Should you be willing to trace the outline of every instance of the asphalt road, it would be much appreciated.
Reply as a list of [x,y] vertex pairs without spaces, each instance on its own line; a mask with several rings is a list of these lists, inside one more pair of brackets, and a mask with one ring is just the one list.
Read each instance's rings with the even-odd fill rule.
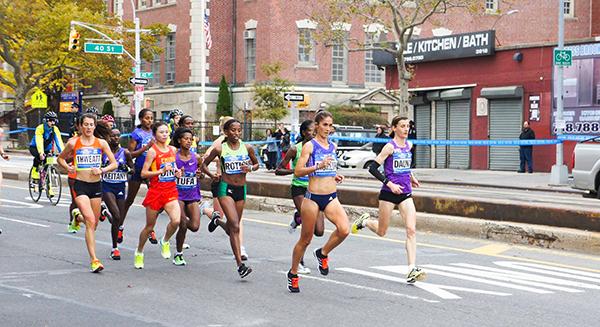
[[[290,217],[275,213],[248,211],[245,215],[245,243],[254,272],[244,280],[239,279],[227,239],[221,229],[209,235],[204,219],[199,233],[187,237],[191,248],[184,253],[188,266],[178,267],[160,257],[158,246],[147,244],[145,270],[133,269],[133,250],[144,219],[144,210],[138,205],[133,207],[126,222],[121,262],[109,260],[110,245],[109,226],[107,222],[101,224],[97,233],[99,257],[103,260],[105,270],[99,274],[88,273],[88,261],[82,230],[77,234],[66,234],[68,196],[55,207],[47,203],[34,204],[30,201],[23,182],[5,180],[1,191],[0,220],[0,320],[2,326],[360,326],[397,326],[401,325],[454,326],[564,325],[597,326],[600,319],[598,300],[600,293],[600,256],[589,256],[443,235],[418,233],[418,262],[429,274],[427,281],[408,286],[403,282],[406,265],[402,230],[392,229],[384,240],[366,232],[349,238],[330,255],[331,273],[326,277],[318,274],[315,260],[307,254],[306,263],[314,272],[300,280],[301,294],[288,294],[284,272],[289,268],[291,248],[299,235],[287,233],[286,224]],[[167,217],[160,217],[156,233],[162,236]],[[311,250],[325,242],[317,237],[310,246]]]

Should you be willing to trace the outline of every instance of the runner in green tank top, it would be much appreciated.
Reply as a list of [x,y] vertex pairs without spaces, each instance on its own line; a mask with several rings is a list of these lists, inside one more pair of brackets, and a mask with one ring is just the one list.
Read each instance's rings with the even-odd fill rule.
[[[297,141],[296,145],[291,147],[286,153],[284,158],[275,171],[276,175],[293,175],[291,186],[291,194],[296,210],[290,222],[288,230],[292,234],[301,223],[301,217],[300,210],[308,185],[308,176],[300,177],[296,177],[293,173],[302,151],[302,147],[305,143],[310,141],[314,136],[315,126],[313,120],[305,120],[300,127],[300,137]],[[314,235],[321,237],[324,233],[324,214],[320,212],[315,226]],[[304,267],[304,263],[302,259],[297,273],[305,274],[309,274],[311,269]],[[291,170],[284,168],[292,160]]]

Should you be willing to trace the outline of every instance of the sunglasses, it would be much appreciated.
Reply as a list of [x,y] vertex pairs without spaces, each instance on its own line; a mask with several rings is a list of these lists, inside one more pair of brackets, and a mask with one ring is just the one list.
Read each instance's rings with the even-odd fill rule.
[[52,118],[46,120],[49,122],[51,122],[56,123],[56,119]]

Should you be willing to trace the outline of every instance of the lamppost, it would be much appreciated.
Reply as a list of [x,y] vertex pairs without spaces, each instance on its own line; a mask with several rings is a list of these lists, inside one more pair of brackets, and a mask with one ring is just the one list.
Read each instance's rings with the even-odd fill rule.
[[[514,10],[510,10],[505,13],[501,13],[493,24],[490,29],[495,31],[494,29],[496,25],[500,20],[501,18],[505,16],[509,16],[520,12],[519,11],[518,9],[512,9]],[[497,36],[497,33],[495,33],[494,32],[496,41],[498,41],[498,45],[502,45],[501,44]]]
[[[139,79],[141,76],[141,62],[140,55],[141,51],[140,46],[140,32],[141,34],[140,26],[140,22],[139,17],[136,16],[136,8],[133,0],[130,0],[131,5],[132,9],[132,13],[135,26],[135,80]],[[140,123],[138,117],[138,115],[141,110],[141,102],[140,98],[143,98],[143,92],[138,92],[136,87],[134,92],[135,92],[133,99],[135,108],[135,112],[134,117],[135,121],[134,126]]]

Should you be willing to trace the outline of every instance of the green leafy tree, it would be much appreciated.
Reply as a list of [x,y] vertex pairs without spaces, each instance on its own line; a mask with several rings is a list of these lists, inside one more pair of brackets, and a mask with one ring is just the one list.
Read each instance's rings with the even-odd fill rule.
[[388,122],[380,115],[381,107],[373,106],[361,107],[361,108],[348,105],[340,105],[336,106],[331,106],[326,109],[332,113],[334,122],[341,125],[363,126],[364,127],[370,128],[378,124],[385,124]]
[[219,91],[218,96],[216,112],[218,117],[227,116],[232,116],[231,98],[230,96],[229,87],[224,76],[222,76],[219,87]]
[[[478,0],[328,0],[322,1],[312,0],[315,4],[311,19],[317,22],[318,29],[315,34],[316,38],[329,45],[336,44],[345,44],[350,51],[362,51],[381,50],[392,54],[396,61],[399,82],[400,114],[407,114],[409,106],[408,82],[413,78],[414,71],[411,66],[406,64],[403,55],[412,36],[414,29],[420,27],[428,21],[432,21],[452,10],[463,10],[465,14],[480,12],[483,8],[484,1]],[[347,33],[343,28],[339,28],[341,23],[353,23],[360,26],[373,26],[378,28],[368,31],[369,37],[365,40],[348,38]]]
[[114,112],[112,102],[109,100],[103,104],[102,115],[110,115],[114,117]]
[[[59,92],[71,84],[76,89],[90,88],[86,81],[93,82],[95,86],[105,89],[127,103],[124,93],[131,90],[131,86],[128,82],[131,73],[132,61],[128,56],[122,55],[88,54],[81,51],[68,51],[68,43],[71,21],[80,21],[92,24],[113,39],[123,41],[123,45],[130,53],[134,53],[134,34],[125,32],[134,25],[130,22],[124,22],[114,17],[109,17],[103,1],[91,0],[30,0],[26,1],[0,0],[0,60],[8,64],[9,68],[5,70],[0,67],[0,86],[14,95],[14,108],[22,124],[27,124],[27,117],[24,110],[26,98],[37,88]],[[169,32],[166,26],[159,24],[145,27],[153,32],[142,34],[142,57],[149,59],[153,54],[163,50],[155,45],[157,38]],[[100,35],[82,28],[76,28],[81,35],[82,44],[86,38],[100,38]],[[19,138],[21,146],[27,143],[27,134],[22,132]]]
[[261,70],[266,77],[266,82],[255,83],[253,87],[253,100],[256,107],[254,114],[255,117],[262,119],[273,121],[275,124],[287,115],[289,110],[286,108],[286,104],[283,97],[283,93],[291,90],[292,84],[287,80],[280,77],[280,72],[282,68],[282,64],[278,62],[271,64],[266,64],[261,66]]

